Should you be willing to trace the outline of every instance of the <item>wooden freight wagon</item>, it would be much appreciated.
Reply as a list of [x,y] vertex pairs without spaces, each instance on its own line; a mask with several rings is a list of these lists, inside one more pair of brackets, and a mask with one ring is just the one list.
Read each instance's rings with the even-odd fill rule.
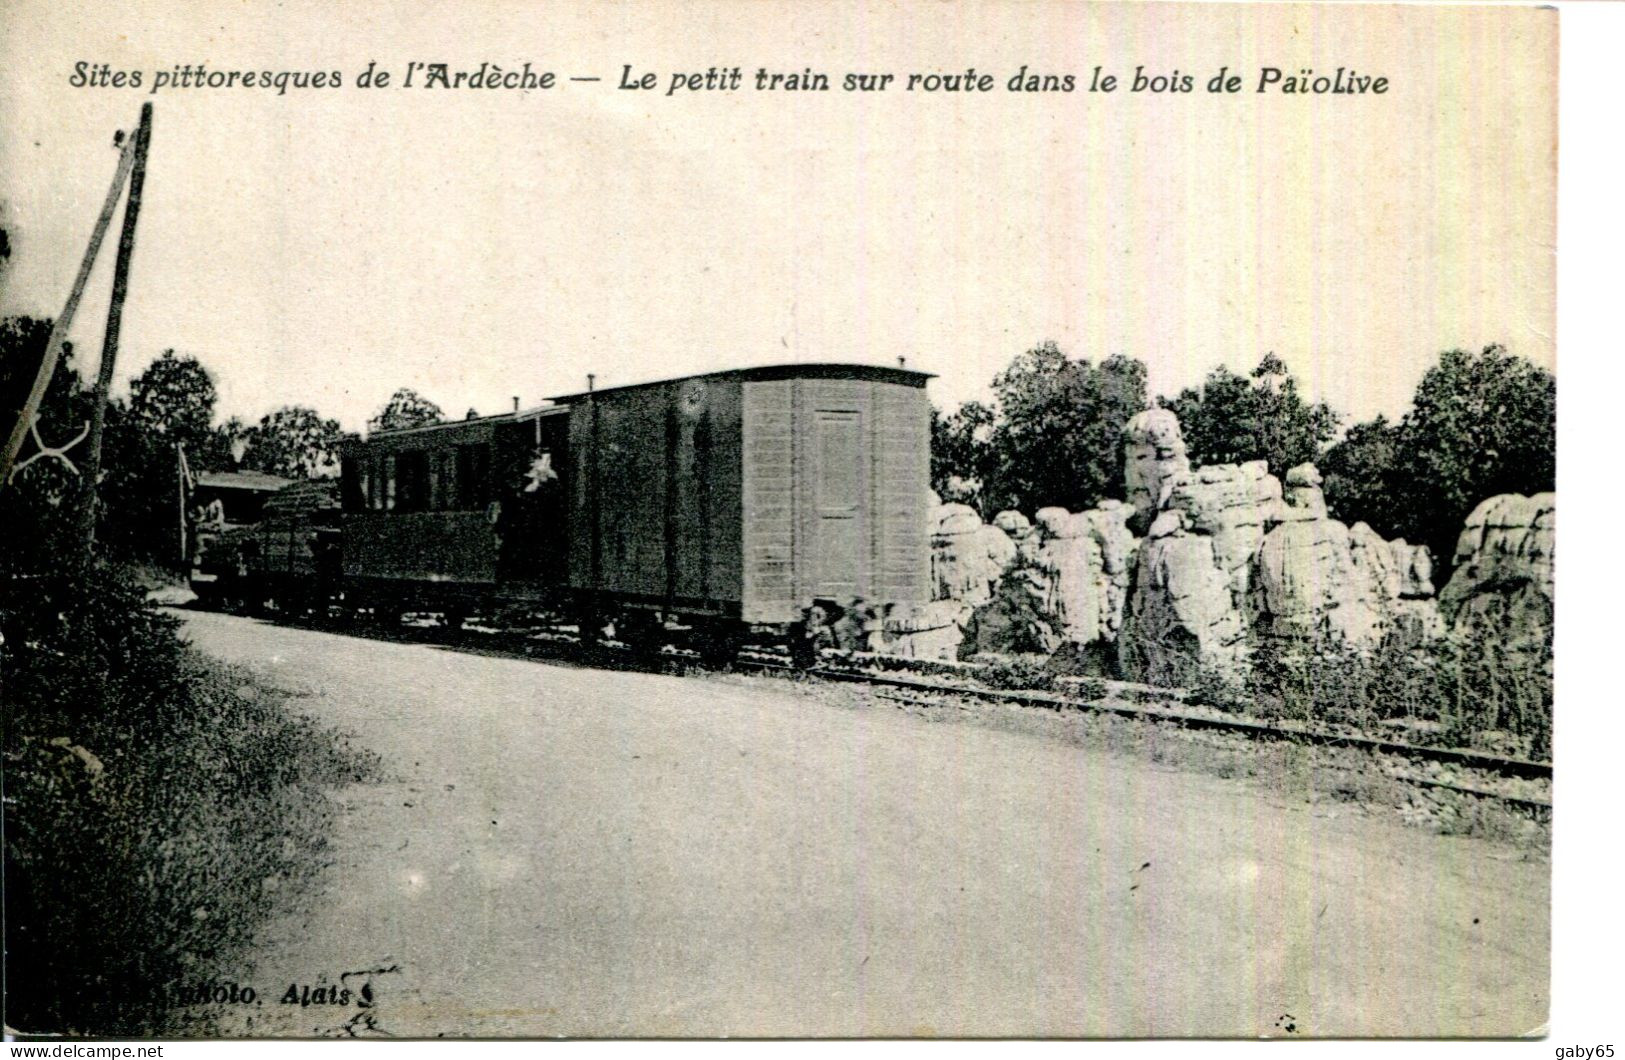
[[321,480],[291,483],[262,501],[256,523],[233,526],[201,541],[192,576],[192,586],[201,599],[223,604],[231,602],[258,614],[270,603],[286,613],[320,606],[338,588],[340,545],[338,483]]
[[575,475],[570,487],[568,584],[589,614],[642,612],[705,622],[725,636],[767,626],[785,632],[806,621],[815,605],[828,616],[856,602],[921,603],[928,601],[929,408],[924,390],[928,374],[897,368],[816,364],[748,369],[564,395],[554,400],[569,408],[568,443]]

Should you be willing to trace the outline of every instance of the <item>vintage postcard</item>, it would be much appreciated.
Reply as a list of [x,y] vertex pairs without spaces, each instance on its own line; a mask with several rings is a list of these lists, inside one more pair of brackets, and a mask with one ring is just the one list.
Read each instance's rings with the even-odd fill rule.
[[1559,13],[1539,6],[866,2],[13,2],[0,9],[0,698],[4,711],[5,1022],[8,1035],[137,1038],[1539,1037],[1549,1017],[1556,445],[1555,278]]

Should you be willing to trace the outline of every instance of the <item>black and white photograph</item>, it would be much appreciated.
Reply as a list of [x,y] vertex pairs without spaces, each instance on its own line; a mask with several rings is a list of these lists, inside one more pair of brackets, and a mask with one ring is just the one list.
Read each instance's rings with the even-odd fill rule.
[[1599,697],[1556,680],[1559,10],[1533,5],[487,0],[472,4],[7,0],[0,17],[0,698],[3,721],[4,1026],[8,1040],[377,1039],[1541,1039],[1552,1033],[1555,734]]

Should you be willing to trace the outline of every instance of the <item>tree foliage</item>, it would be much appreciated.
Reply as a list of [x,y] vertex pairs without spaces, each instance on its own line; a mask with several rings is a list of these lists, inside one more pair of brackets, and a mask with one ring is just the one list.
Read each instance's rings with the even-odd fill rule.
[[1401,442],[1400,426],[1379,415],[1372,420],[1351,426],[1343,439],[1328,448],[1319,461],[1325,497],[1331,516],[1351,525],[1362,520],[1385,537],[1395,537],[1402,522],[1401,503],[1394,493],[1393,473]]
[[944,417],[935,407],[931,411],[931,487],[944,499],[979,495],[984,483],[991,481],[993,472],[993,451],[990,444],[995,418],[995,412],[982,402],[968,401],[956,411]]
[[134,435],[158,446],[182,445],[190,462],[201,466],[216,467],[228,464],[229,440],[213,424],[218,395],[214,379],[195,357],[177,355],[173,348],[165,351],[131,382],[126,426]]
[[1530,494],[1556,489],[1556,380],[1549,372],[1495,344],[1474,355],[1459,349],[1446,351],[1419,384],[1410,410],[1397,426],[1363,424],[1326,454],[1326,466],[1337,471],[1338,482],[1327,482],[1328,503],[1336,515],[1348,521],[1364,520],[1382,533],[1429,546],[1437,563],[1448,568],[1461,527],[1474,507],[1488,497],[1506,493]]
[[296,479],[333,477],[338,471],[338,446],[344,436],[339,423],[332,419],[324,419],[313,409],[303,406],[284,406],[261,418],[258,424],[240,428],[238,435],[242,451],[238,464],[243,468]]
[[[84,456],[84,443],[68,446],[88,425],[91,398],[76,369],[74,350],[67,344],[35,418],[37,436],[51,450],[64,449],[60,456],[42,454],[30,433],[18,457],[11,480],[0,492],[0,526],[8,528],[5,547],[0,549],[0,572],[49,570],[60,566],[59,544],[72,538],[83,482],[78,472]],[[51,321],[23,316],[0,319],[0,389],[6,413],[4,426],[8,433],[32,383],[51,329]]]
[[1128,420],[1145,405],[1145,367],[1139,361],[1123,356],[1110,356],[1097,365],[1068,358],[1054,342],[1045,342],[1019,355],[995,379],[996,411],[974,402],[934,422],[933,479],[940,491],[953,475],[982,483],[978,500],[985,516],[1007,507],[1030,512],[1053,504],[1080,511],[1104,499],[1123,497],[1121,433]]
[[368,423],[369,431],[388,431],[443,423],[444,415],[440,407],[408,387],[396,390],[384,407]]
[[1177,414],[1193,466],[1240,463],[1262,459],[1268,462],[1271,473],[1281,477],[1291,466],[1314,461],[1324,445],[1332,439],[1339,419],[1326,403],[1309,404],[1300,394],[1297,383],[1280,359],[1272,353],[1263,358],[1249,380],[1221,366],[1210,372],[1200,387],[1184,389],[1174,399],[1160,398],[1160,403]]

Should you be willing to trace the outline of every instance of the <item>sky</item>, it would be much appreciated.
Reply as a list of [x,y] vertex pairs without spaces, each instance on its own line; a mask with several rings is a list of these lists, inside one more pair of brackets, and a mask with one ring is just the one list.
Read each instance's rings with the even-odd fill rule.
[[[14,254],[0,289],[0,313],[57,314],[117,160],[111,135],[153,102],[154,132],[119,356],[123,381],[168,347],[198,357],[218,378],[222,414],[254,419],[280,404],[307,404],[357,430],[399,386],[413,387],[456,416],[583,389],[589,371],[604,385],[782,361],[896,362],[938,374],[930,393],[945,408],[979,396],[1014,355],[1046,338],[1091,361],[1122,352],[1147,363],[1151,393],[1173,394],[1221,363],[1245,372],[1273,350],[1309,392],[1353,420],[1404,413],[1417,381],[1442,349],[1495,343],[1554,368],[1555,16],[1542,10],[1141,5],[565,4],[67,3],[13,0],[0,14],[0,199]],[[155,72],[200,62],[212,70],[339,70],[341,89],[150,89]],[[561,83],[545,91],[398,88],[408,61],[553,70]],[[1020,67],[1088,80],[1091,72],[1194,75],[1194,93],[1008,93],[1004,85]],[[1297,96],[1252,91],[1261,65],[1388,77],[1383,96]],[[843,93],[845,72],[959,72],[993,73],[993,93]],[[110,238],[72,333],[77,349],[99,350],[112,258]],[[746,89],[665,95],[671,73],[741,66]],[[753,92],[756,68],[830,73],[832,92]],[[79,61],[145,72],[141,89],[72,86]],[[1244,74],[1240,94],[1202,91],[1221,65]],[[619,89],[624,67],[658,75],[655,91]],[[383,90],[353,87],[370,61],[397,81]]]

